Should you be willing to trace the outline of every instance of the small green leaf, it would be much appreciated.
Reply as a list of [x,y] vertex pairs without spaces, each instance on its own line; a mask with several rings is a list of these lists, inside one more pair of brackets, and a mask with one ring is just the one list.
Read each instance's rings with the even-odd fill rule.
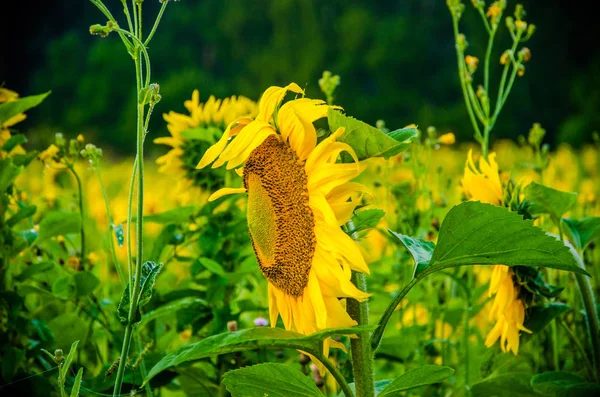
[[410,253],[413,258],[415,265],[413,274],[415,275],[420,272],[430,263],[433,252],[435,248],[435,243],[421,239],[400,234],[388,229],[389,233],[396,237],[405,247]]
[[203,299],[187,297],[169,303],[154,310],[144,314],[141,320],[140,325],[145,324],[152,320],[163,317],[164,316],[173,315],[179,311],[191,308],[191,310],[197,307],[202,306],[208,307],[208,303]]
[[26,166],[30,164],[30,162],[38,156],[39,152],[34,150],[35,151],[30,151],[25,154],[17,154],[13,156],[12,157],[13,163],[18,166]]
[[214,274],[216,274],[222,277],[225,277],[226,273],[224,269],[220,264],[209,258],[203,257],[201,257],[197,259],[198,263],[207,270]]
[[526,343],[535,335],[539,333],[557,317],[571,310],[571,307],[563,303],[556,302],[541,306],[534,306],[527,310],[527,318],[523,326],[533,332],[531,334],[523,332],[521,334],[521,343]]
[[152,290],[154,286],[156,277],[164,265],[161,263],[157,264],[153,262],[149,261],[144,263],[142,267],[141,286],[141,291],[139,301],[139,307],[146,305],[150,300],[152,296]]
[[394,396],[401,392],[422,386],[441,382],[454,374],[454,369],[448,367],[432,365],[426,365],[412,369],[394,379],[388,386],[383,389],[378,397]]
[[328,119],[329,127],[332,132],[336,131],[339,127],[345,127],[345,132],[336,140],[349,144],[354,150],[359,160],[363,160],[372,157],[380,157],[389,158],[405,150],[410,146],[410,142],[402,142],[394,139],[395,136],[402,137],[409,136],[395,131],[393,135],[388,135],[378,129],[351,117],[347,116],[336,110],[330,109],[328,113]]
[[18,99],[14,101],[7,102],[0,104],[0,125],[4,124],[8,120],[17,115],[26,111],[31,108],[38,106],[52,91],[45,92],[47,93],[37,95],[29,96]]
[[223,354],[269,347],[298,349],[312,354],[321,352],[323,347],[322,341],[328,337],[335,335],[348,335],[364,333],[373,330],[375,326],[357,326],[359,327],[329,329],[309,335],[303,335],[296,332],[284,330],[280,328],[262,327],[251,328],[235,332],[230,332],[218,334],[208,337],[196,343],[184,346],[175,352],[164,357],[149,371],[144,383],[145,384],[162,371],[181,364]]
[[429,265],[422,271],[429,273],[450,267],[466,265],[502,264],[508,266],[516,266],[549,267],[589,275],[585,270],[579,267],[574,257],[564,243],[547,234],[541,229],[533,225],[532,220],[523,220],[521,216],[502,207],[470,201],[459,204],[449,211],[440,228],[438,242]]
[[31,205],[33,206],[26,206],[19,208],[19,210],[6,221],[6,224],[11,227],[15,225],[22,220],[32,216],[36,211],[36,206]]
[[72,276],[74,284],[76,297],[84,297],[92,293],[95,288],[100,284],[100,280],[96,276],[89,272],[84,271],[76,273]]
[[561,191],[532,182],[525,188],[525,201],[523,204],[529,214],[533,215],[546,214],[550,214],[556,221],[560,220],[565,213],[569,211],[576,202],[577,194]]
[[186,206],[184,207],[180,207],[157,214],[149,215],[144,216],[144,221],[149,222],[162,224],[173,223],[180,223],[189,222],[193,217],[195,213],[197,208],[194,206]]
[[67,274],[59,278],[53,283],[52,288],[52,294],[58,298],[63,300],[67,300],[71,299],[75,297],[76,291],[75,282],[72,276]]
[[74,341],[71,346],[68,354],[61,369],[61,377],[64,381],[66,378],[69,373],[70,367],[73,360],[74,360],[79,340]]
[[14,164],[11,158],[0,159],[0,195],[7,191],[12,184],[16,177],[21,173],[23,168]]
[[547,372],[536,375],[531,379],[531,385],[535,391],[545,396],[552,397],[595,397],[600,395],[600,385],[585,381],[573,374],[559,371]]
[[40,242],[54,236],[65,235],[73,233],[79,233],[81,229],[81,218],[79,213],[62,211],[57,211],[47,214],[40,222],[38,240]]
[[[156,276],[162,268],[163,264],[161,263],[157,264],[153,262],[149,261],[142,265],[142,268],[140,282],[140,293],[138,303],[135,308],[136,312],[133,319],[134,324],[141,321],[141,313],[139,308],[147,304],[150,300],[152,296],[152,289],[154,285]],[[130,285],[128,283],[121,297],[117,310],[117,312],[120,322],[125,326],[128,322],[128,318],[131,307]]]
[[580,251],[585,250],[589,244],[593,241],[600,239],[600,217],[591,217],[578,220],[574,220],[566,218],[562,219],[563,224],[567,226],[567,229],[572,237],[571,239],[575,246]]
[[300,372],[286,365],[275,363],[265,363],[242,368],[236,370],[228,371],[223,378],[223,382],[233,397],[263,397],[266,395],[270,397],[323,397],[323,395],[316,386],[313,380]]
[[118,246],[121,247],[124,245],[125,238],[124,237],[124,229],[122,224],[118,224],[120,225],[112,225],[113,231],[114,231]]
[[350,234],[356,233],[375,227],[379,222],[385,215],[385,211],[380,209],[375,208],[369,209],[359,210],[355,212],[352,217],[352,223],[353,229],[348,231],[347,234],[352,235]]
[[71,390],[70,397],[78,397],[79,395],[79,391],[81,386],[82,380],[83,371],[83,367],[80,367],[78,371],[73,385]]
[[2,150],[9,152],[10,151],[18,145],[23,144],[27,142],[27,138],[22,134],[17,134],[13,135],[6,141],[2,147]]
[[407,127],[393,131],[387,133],[388,136],[399,142],[405,142],[409,141],[414,138],[417,137],[418,133],[416,128],[410,127]]

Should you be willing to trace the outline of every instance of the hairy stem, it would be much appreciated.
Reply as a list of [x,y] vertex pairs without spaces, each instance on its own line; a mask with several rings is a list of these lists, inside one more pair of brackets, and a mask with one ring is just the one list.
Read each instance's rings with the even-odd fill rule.
[[85,240],[84,219],[83,196],[82,184],[81,180],[79,176],[75,170],[73,165],[69,165],[69,169],[76,179],[77,184],[78,188],[78,201],[80,213],[81,221],[80,231],[81,239],[81,247],[80,258],[82,265],[85,257]]

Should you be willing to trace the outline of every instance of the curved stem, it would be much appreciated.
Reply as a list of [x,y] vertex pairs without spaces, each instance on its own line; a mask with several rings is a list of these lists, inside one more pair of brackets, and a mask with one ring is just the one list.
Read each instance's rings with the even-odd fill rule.
[[169,2],[169,0],[165,0],[162,4],[161,8],[158,15],[153,27],[150,32],[150,33],[144,43],[145,46],[147,46],[151,40],[156,31],[161,20],[165,9],[166,9],[166,7]]
[[321,353],[317,353],[319,354],[315,354],[315,358],[321,362],[327,369],[336,380],[342,389],[343,392],[346,397],[354,397],[354,394],[350,388],[346,380],[337,367],[327,358]]

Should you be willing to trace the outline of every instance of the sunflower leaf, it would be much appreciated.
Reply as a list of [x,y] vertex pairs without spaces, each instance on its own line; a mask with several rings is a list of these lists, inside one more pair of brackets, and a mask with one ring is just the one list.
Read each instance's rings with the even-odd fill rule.
[[[414,135],[409,131],[400,130],[387,134],[376,128],[361,121],[345,115],[335,109],[330,109],[328,113],[328,119],[329,127],[332,132],[341,127],[345,127],[345,132],[336,140],[346,143],[352,147],[360,161],[372,157],[380,157],[389,158],[403,151],[407,150],[410,145],[409,140],[399,141],[394,137],[401,139],[409,139]],[[346,162],[352,161],[351,156],[345,155],[341,158]]]
[[348,335],[364,333],[373,330],[375,326],[357,326],[359,327],[329,329],[309,335],[305,335],[279,328],[257,327],[234,332],[221,333],[206,338],[196,343],[184,346],[178,350],[162,358],[149,372],[145,379],[144,384],[148,383],[154,376],[169,368],[206,358],[223,354],[241,351],[272,347],[277,348],[289,348],[301,350],[313,354],[320,354],[322,350],[322,340],[334,335]]
[[375,227],[379,222],[385,215],[385,211],[377,208],[361,210],[354,212],[352,219],[352,229],[346,233],[350,235],[365,230]]
[[436,245],[432,242],[394,232],[392,229],[388,229],[389,233],[391,234],[399,240],[409,252],[413,258],[415,264],[414,269],[414,274],[420,273],[430,262]]
[[534,216],[542,214],[549,214],[557,223],[565,213],[569,211],[576,202],[577,194],[561,191],[532,182],[525,188],[525,200],[522,205],[526,209],[529,214]]
[[600,385],[588,382],[573,374],[559,371],[540,373],[532,377],[530,384],[535,391],[545,396],[570,397],[577,397],[596,396],[600,395]]
[[312,379],[286,365],[275,363],[264,363],[230,371],[225,374],[223,382],[233,397],[262,397],[266,395],[270,397],[322,397],[323,395],[316,386]]
[[585,250],[592,241],[600,239],[600,217],[590,217],[578,220],[574,220],[566,218],[562,219],[563,224],[567,226],[568,231],[571,236],[571,240],[577,249],[581,251]]
[[17,115],[39,105],[52,91],[49,91],[43,94],[24,97],[13,101],[7,102],[0,104],[0,125],[4,124],[8,120]]
[[444,380],[454,374],[454,369],[449,367],[432,365],[426,365],[412,369],[399,376],[384,388],[379,395],[379,397],[393,396],[403,391],[406,391],[418,387],[431,384],[438,383]]
[[533,225],[532,220],[523,220],[521,216],[504,208],[478,202],[464,202],[452,208],[441,225],[438,242],[429,265],[421,271],[427,274],[445,268],[466,265],[500,264],[510,266],[548,267],[589,275],[585,270],[578,266],[576,260],[564,243],[547,234],[541,229]]
[[563,303],[556,302],[541,306],[534,306],[528,309],[528,317],[524,325],[524,327],[532,331],[532,334],[526,333],[521,333],[521,343],[527,343],[534,336],[540,332],[556,318],[572,309],[571,307]]

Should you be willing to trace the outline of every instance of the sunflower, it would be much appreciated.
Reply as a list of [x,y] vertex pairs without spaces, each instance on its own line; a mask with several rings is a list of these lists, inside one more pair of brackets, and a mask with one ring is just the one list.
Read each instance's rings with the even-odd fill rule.
[[192,190],[202,189],[211,190],[222,186],[223,180],[223,175],[207,175],[196,170],[196,165],[207,148],[216,142],[229,123],[243,116],[254,117],[257,112],[257,106],[255,102],[243,96],[234,96],[220,100],[211,95],[206,103],[200,103],[199,90],[194,90],[191,99],[184,102],[184,106],[189,111],[188,115],[178,113],[171,111],[163,116],[167,124],[167,128],[171,135],[170,137],[162,137],[155,139],[153,143],[169,145],[172,149],[166,154],[158,158],[156,162],[159,166],[159,172],[178,177],[178,191],[188,193]]
[[[345,131],[342,127],[319,143],[313,122],[326,116],[330,107],[322,101],[303,97],[281,104],[288,91],[303,95],[303,91],[296,83],[283,87],[269,87],[261,97],[257,118],[240,118],[229,125],[221,139],[205,153],[197,168],[203,168],[212,163],[213,168],[226,164],[227,169],[239,167],[236,171],[243,179],[243,188],[222,188],[210,196],[211,201],[228,194],[247,193],[247,217],[250,237],[260,268],[268,283],[270,322],[273,327],[280,315],[285,328],[304,334],[310,334],[326,328],[355,326],[356,322],[346,313],[343,298],[352,298],[363,302],[369,295],[355,287],[350,280],[352,271],[370,273],[357,243],[341,230],[341,226],[349,220],[365,189],[362,185],[351,181],[364,170],[364,164],[359,163],[353,150],[348,144],[335,141]],[[338,163],[338,157],[345,151],[354,159],[354,163]],[[344,348],[340,343],[329,339],[325,344],[326,356],[330,346]]]
[[[496,321],[495,325],[488,334],[485,343],[486,347],[491,347],[499,338],[502,352],[512,351],[516,356],[519,348],[519,331],[532,332],[524,327],[525,311],[525,306],[520,297],[521,291],[515,280],[516,276],[512,269],[503,265],[493,265],[489,289],[489,296],[495,296],[489,315],[490,321]],[[498,165],[495,160],[496,154],[492,152],[488,157],[488,161],[481,157],[477,168],[470,149],[468,156],[462,181],[463,190],[467,199],[501,206],[503,197]]]

